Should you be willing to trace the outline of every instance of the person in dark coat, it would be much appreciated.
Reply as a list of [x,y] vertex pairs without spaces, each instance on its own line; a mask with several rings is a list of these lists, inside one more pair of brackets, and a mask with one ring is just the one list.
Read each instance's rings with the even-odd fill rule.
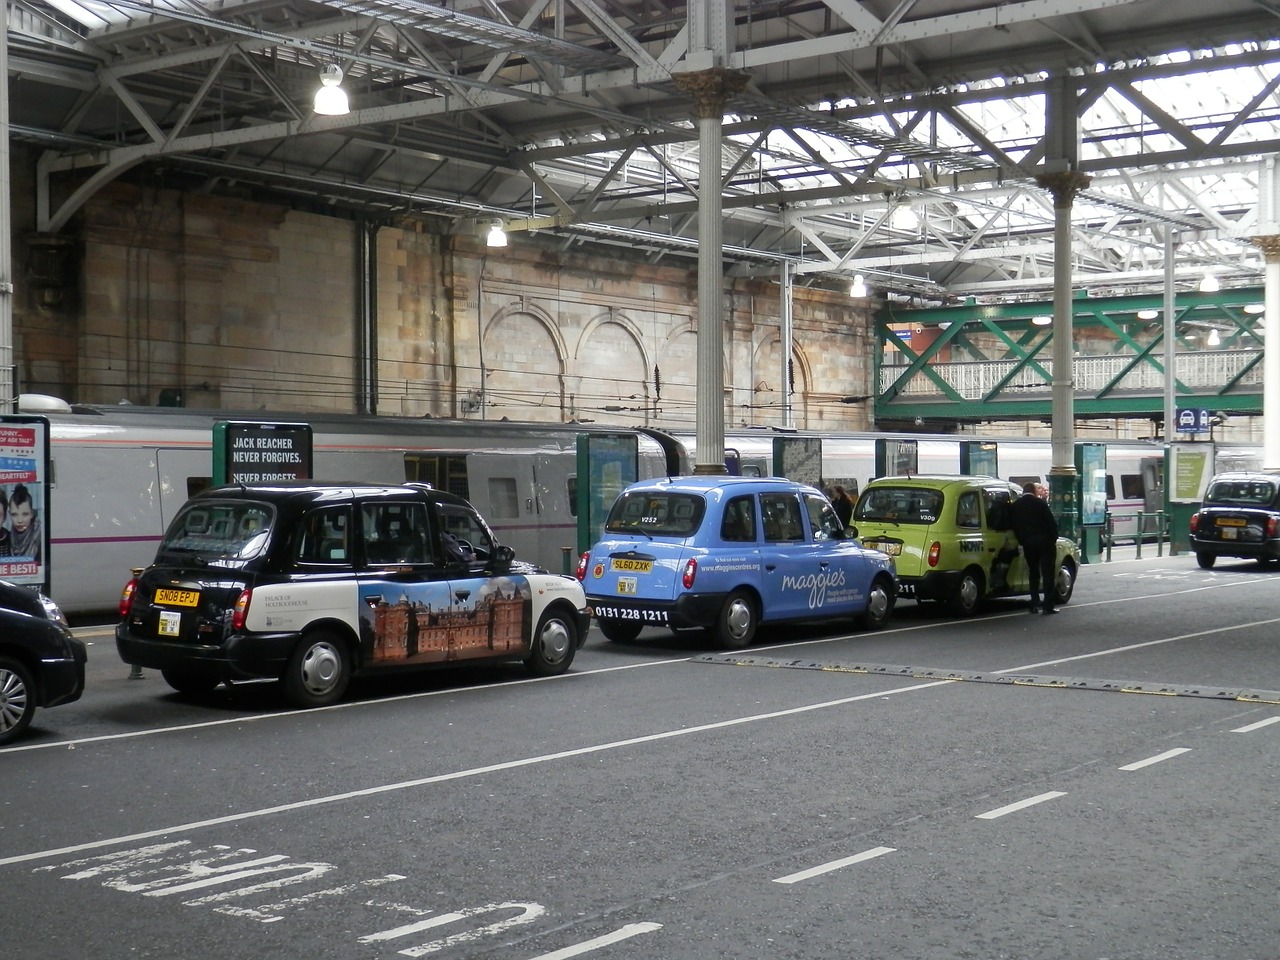
[[1027,482],[1023,488],[1023,493],[1014,503],[1011,510],[1011,528],[1021,548],[1028,566],[1032,613],[1041,612],[1040,597],[1042,584],[1044,598],[1043,613],[1047,615],[1058,613],[1054,605],[1056,601],[1055,572],[1056,546],[1058,527],[1049,505],[1037,495],[1035,482]]
[[834,489],[834,494],[832,498],[832,505],[843,526],[848,528],[855,505],[843,486],[837,485]]

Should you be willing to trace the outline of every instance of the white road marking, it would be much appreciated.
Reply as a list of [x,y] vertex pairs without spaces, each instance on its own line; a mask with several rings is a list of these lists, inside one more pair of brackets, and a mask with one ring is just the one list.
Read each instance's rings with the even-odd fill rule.
[[879,857],[896,851],[896,848],[881,846],[867,850],[855,855],[817,866],[782,877],[773,879],[773,882],[781,884],[792,884],[805,880],[851,865]]
[[1274,716],[1234,729],[1230,732],[1243,733],[1250,732],[1276,723],[1280,723],[1280,716]]
[[638,935],[655,931],[662,928],[663,924],[654,922],[641,922],[624,926],[611,933],[558,950],[531,958],[531,960],[565,960]]
[[164,827],[144,832],[18,855],[0,859],[1,866],[75,853],[243,821],[355,799],[473,777],[687,736],[826,709],[863,701],[884,699],[900,694],[955,684],[955,680],[941,680],[863,694],[688,727],[684,727],[627,739],[592,745],[555,753],[528,757],[411,780],[381,785],[343,793],[319,797],[198,821]]
[[1065,796],[1066,792],[1058,791],[1051,791],[1032,797],[977,815],[977,819],[992,820],[1059,797]]
[[1190,752],[1190,748],[1174,748],[1160,754],[1119,767],[1118,769],[1122,771],[1135,771],[1185,753]]

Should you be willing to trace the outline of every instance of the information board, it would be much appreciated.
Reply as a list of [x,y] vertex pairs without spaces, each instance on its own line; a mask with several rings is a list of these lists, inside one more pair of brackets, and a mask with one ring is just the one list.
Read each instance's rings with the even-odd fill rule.
[[587,551],[599,538],[611,507],[624,487],[638,479],[638,437],[631,434],[579,434],[577,438],[577,468],[576,499],[579,553]]
[[998,477],[998,444],[994,441],[962,441],[960,445],[960,471],[962,475]]
[[1107,477],[1105,445],[1097,443],[1077,443],[1075,448],[1077,473],[1080,479],[1080,500],[1079,507],[1080,523],[1100,526],[1106,522],[1107,500],[1106,481]]
[[254,484],[311,479],[313,475],[312,427],[305,423],[284,423],[223,421],[215,424],[213,442],[213,478],[215,483],[233,483]]
[[50,528],[50,495],[49,424],[47,418],[35,416],[3,415],[0,419],[0,579],[41,589],[45,594],[50,592],[49,534]]
[[1201,442],[1197,443],[1174,443],[1169,445],[1168,470],[1168,502],[1173,503],[1200,503],[1214,472],[1214,444]]

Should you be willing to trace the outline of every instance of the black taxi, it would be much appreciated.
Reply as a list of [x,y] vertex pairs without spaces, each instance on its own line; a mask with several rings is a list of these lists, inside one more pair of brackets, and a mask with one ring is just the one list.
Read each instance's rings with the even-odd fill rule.
[[256,486],[230,485],[211,488],[192,497],[169,525],[152,565],[131,578],[122,593],[116,638],[119,655],[127,664],[158,669],[173,688],[183,692],[205,692],[221,682],[263,678],[281,679],[286,700],[299,707],[321,706],[340,700],[354,672],[519,659],[536,676],[565,672],[586,637],[588,622],[582,586],[572,577],[553,575],[517,561],[465,499],[419,484],[388,486],[296,482]]
[[1192,517],[1190,523],[1190,544],[1200,568],[1212,568],[1218,557],[1251,558],[1264,565],[1280,559],[1280,473],[1260,472],[1232,472],[1216,475],[1208,485],[1201,507]]

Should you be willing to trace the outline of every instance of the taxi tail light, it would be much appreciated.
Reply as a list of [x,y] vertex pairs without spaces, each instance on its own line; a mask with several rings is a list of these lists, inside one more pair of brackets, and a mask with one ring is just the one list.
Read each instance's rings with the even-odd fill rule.
[[580,582],[585,582],[587,567],[590,556],[590,551],[581,553],[577,563],[575,573],[576,579]]
[[927,562],[930,567],[936,567],[939,563],[941,548],[940,542],[935,541],[930,545],[927,556]]
[[122,590],[118,605],[118,615],[122,618],[127,617],[130,612],[133,600],[137,592],[138,586],[138,580],[136,577],[130,579],[125,585]]
[[696,558],[690,558],[685,565],[682,577],[682,584],[685,590],[692,589],[696,578],[697,570],[697,562]]
[[1197,532],[1200,522],[1200,513],[1194,513],[1190,520],[1190,529],[1191,533]]
[[1280,518],[1272,516],[1268,518],[1266,526],[1266,535],[1267,539],[1273,539],[1277,537],[1277,534],[1280,529]]
[[232,613],[232,628],[235,630],[240,630],[244,628],[250,604],[252,593],[251,588],[246,588],[241,591],[234,605]]

